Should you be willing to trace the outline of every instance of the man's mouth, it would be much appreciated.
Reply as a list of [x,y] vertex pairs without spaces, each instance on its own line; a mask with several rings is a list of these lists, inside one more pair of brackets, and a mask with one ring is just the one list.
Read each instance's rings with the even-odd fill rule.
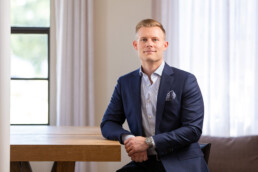
[[144,51],[144,53],[153,53],[157,51],[154,50],[148,50]]

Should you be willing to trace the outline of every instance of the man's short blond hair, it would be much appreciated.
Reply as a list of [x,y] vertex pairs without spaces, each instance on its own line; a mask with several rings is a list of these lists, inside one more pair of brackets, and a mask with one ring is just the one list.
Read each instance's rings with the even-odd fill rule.
[[138,33],[138,30],[142,27],[158,27],[163,31],[164,35],[166,34],[165,31],[164,26],[163,28],[162,24],[157,21],[153,19],[145,19],[141,21],[136,25],[136,33]]

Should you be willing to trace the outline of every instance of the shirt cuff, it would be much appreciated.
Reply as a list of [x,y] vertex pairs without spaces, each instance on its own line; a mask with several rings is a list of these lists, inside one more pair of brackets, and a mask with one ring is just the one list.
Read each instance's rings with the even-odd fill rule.
[[124,134],[123,133],[122,138],[123,143],[128,139],[132,137],[136,137],[134,135]]

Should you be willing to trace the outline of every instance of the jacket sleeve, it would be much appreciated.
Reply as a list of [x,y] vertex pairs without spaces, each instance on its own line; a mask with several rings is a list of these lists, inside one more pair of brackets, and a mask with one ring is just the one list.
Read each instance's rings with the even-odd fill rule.
[[119,79],[115,88],[109,104],[105,112],[100,126],[101,126],[101,131],[103,136],[108,139],[111,140],[119,140],[121,144],[123,143],[122,138],[122,134],[131,134],[130,132],[124,129],[123,128],[122,126],[125,121],[125,116],[124,112],[122,99],[121,92],[121,86],[120,81]]
[[201,135],[204,115],[204,107],[202,95],[198,85],[196,79],[193,74],[188,74],[185,80],[182,93],[181,102],[181,108],[179,113],[180,117],[180,127],[174,130],[153,136],[155,143],[157,153],[161,156],[165,155],[183,147],[190,145],[190,144],[198,141]]

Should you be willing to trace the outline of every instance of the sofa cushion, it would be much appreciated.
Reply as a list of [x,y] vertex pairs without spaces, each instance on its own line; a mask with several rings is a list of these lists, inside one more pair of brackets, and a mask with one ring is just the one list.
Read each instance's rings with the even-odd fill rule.
[[211,143],[211,148],[210,152],[209,163],[208,165],[211,172],[258,172],[258,136],[254,136],[232,137],[220,137],[206,136],[202,136],[200,140],[199,139],[199,143]]

